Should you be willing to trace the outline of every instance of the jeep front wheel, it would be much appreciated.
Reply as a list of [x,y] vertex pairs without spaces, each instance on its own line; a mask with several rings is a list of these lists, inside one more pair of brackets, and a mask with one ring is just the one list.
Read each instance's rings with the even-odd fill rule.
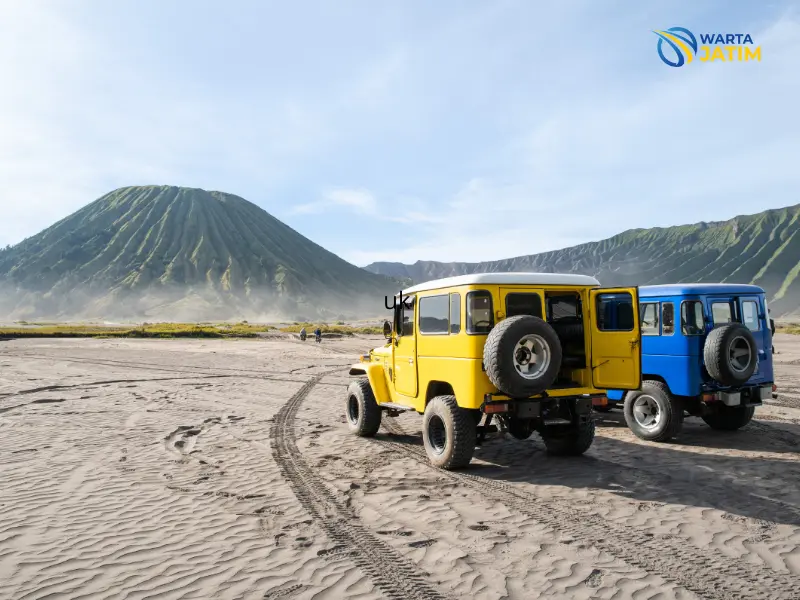
[[476,441],[476,424],[472,412],[458,406],[455,396],[448,395],[434,397],[426,407],[423,420],[423,439],[426,453],[431,463],[435,466],[443,469],[450,470],[466,467],[470,462],[474,452]]
[[755,407],[733,406],[719,405],[716,412],[701,417],[712,429],[727,431],[735,431],[748,424],[754,415]]
[[351,432],[361,437],[372,437],[378,432],[381,422],[381,410],[377,403],[368,380],[364,379],[358,379],[351,382],[348,388],[345,407],[348,427]]
[[589,419],[588,421],[572,426],[565,427],[560,425],[556,426],[545,427],[541,432],[541,436],[545,445],[547,452],[552,455],[559,456],[579,456],[586,452],[592,444],[595,436],[595,424],[593,420]]
[[659,442],[667,441],[676,436],[682,427],[683,411],[679,400],[671,395],[666,385],[659,381],[647,380],[643,382],[641,390],[628,392],[625,397],[624,408],[624,415],[627,425],[636,436],[643,440]]

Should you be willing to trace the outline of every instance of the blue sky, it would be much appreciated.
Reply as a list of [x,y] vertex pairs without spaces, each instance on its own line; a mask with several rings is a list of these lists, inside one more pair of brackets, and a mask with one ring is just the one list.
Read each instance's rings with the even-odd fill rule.
[[[654,3],[577,1],[287,2],[117,0],[113,2],[10,0],[0,4],[0,244],[16,243],[118,186],[168,183],[230,192],[254,202],[322,246],[361,266],[375,260],[487,260],[551,250],[606,237],[627,229],[719,220],[800,202],[800,12],[789,2],[689,2]],[[761,63],[693,63],[681,68],[666,67],[657,56],[655,29],[683,26],[695,32],[750,33],[762,50]]]

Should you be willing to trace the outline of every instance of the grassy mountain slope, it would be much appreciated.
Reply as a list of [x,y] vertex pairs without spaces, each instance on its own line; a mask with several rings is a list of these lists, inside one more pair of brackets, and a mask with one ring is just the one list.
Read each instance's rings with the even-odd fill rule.
[[32,237],[0,253],[0,315],[20,317],[140,318],[193,319],[308,317],[382,313],[383,296],[397,290],[396,282],[356,267],[318,246],[252,203],[231,194],[168,186],[143,186],[117,189]]
[[383,262],[370,264],[365,269],[378,274],[419,282],[452,275],[498,271],[517,272],[521,271],[577,273],[594,275],[605,285],[639,285],[682,282],[717,282],[752,283],[763,287],[767,292],[773,317],[800,314],[800,238],[799,230],[800,205],[744,216],[739,216],[728,221],[661,228],[631,230],[601,241],[584,244],[556,251],[482,263],[448,263],[420,261],[411,265]]

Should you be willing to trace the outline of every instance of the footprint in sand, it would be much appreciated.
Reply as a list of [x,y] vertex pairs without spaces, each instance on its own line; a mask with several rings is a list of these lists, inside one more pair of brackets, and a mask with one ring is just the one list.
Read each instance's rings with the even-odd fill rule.
[[585,585],[590,588],[597,588],[601,586],[603,579],[602,572],[598,569],[594,569],[590,574],[584,581]]

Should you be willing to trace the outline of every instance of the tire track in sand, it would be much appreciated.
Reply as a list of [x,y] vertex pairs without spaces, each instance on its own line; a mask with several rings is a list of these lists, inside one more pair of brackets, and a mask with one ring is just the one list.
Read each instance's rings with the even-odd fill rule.
[[376,537],[360,523],[353,510],[338,501],[321,478],[303,457],[296,444],[295,418],[301,404],[316,384],[326,375],[337,369],[316,375],[302,386],[277,413],[270,431],[273,457],[301,505],[324,530],[337,549],[336,555],[347,554],[388,598],[399,600],[445,600],[445,596],[419,577],[420,568],[414,563],[406,559],[391,546]]
[[[478,492],[487,498],[496,501],[560,532],[586,542],[598,549],[630,565],[659,576],[701,597],[711,600],[798,600],[800,596],[797,577],[787,574],[769,572],[767,568],[718,555],[692,546],[673,536],[657,536],[609,523],[601,517],[572,508],[561,500],[548,501],[502,482],[459,471],[446,471],[437,469],[437,472]],[[424,450],[401,443],[383,439],[371,438],[374,442],[391,448],[432,469]],[[394,420],[384,418],[381,425],[390,435],[409,436]]]

